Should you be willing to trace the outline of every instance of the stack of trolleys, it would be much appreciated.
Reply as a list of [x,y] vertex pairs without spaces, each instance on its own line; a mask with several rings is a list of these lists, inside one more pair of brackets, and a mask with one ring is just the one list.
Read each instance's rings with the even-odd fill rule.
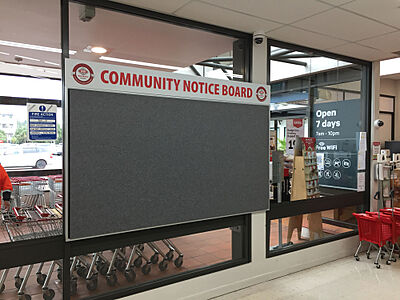
[[400,235],[400,209],[398,208],[383,208],[385,209],[380,209],[380,212],[384,214],[392,216],[394,225],[393,227],[393,231],[392,240],[391,242],[393,245],[392,249],[391,249],[389,258],[387,263],[389,264],[391,261],[396,262],[396,258],[393,257],[394,248],[397,247],[397,249],[400,249],[398,242]]
[[36,176],[29,176],[25,177],[12,177],[11,180],[13,186],[13,190],[15,202],[15,207],[26,208],[32,208],[36,205],[45,206],[45,202],[44,191],[47,185],[47,179]]
[[[10,211],[2,213],[2,221],[12,242],[61,235],[63,227],[62,224],[62,217],[53,210],[35,204],[33,208],[27,208],[15,207]],[[34,264],[30,264],[27,269],[24,277],[20,277],[23,266],[18,267],[15,277],[15,285],[18,289],[18,299],[30,299],[29,295],[25,294],[25,289],[33,268]],[[7,269],[2,272],[0,279],[0,293],[6,288],[4,284],[8,274],[9,270]],[[41,263],[37,274],[44,275],[40,272],[44,263]],[[45,276],[38,276],[38,282],[46,279]]]
[[[358,223],[359,237],[360,242],[358,247],[354,256],[357,261],[359,261],[359,257],[358,255],[362,245],[362,242],[365,241],[369,243],[369,247],[367,253],[367,258],[369,258],[370,252],[373,247],[378,248],[378,253],[374,263],[378,269],[380,268],[379,259],[384,257],[384,252],[381,252],[385,246],[387,242],[392,242],[394,234],[393,230],[394,228],[394,222],[392,216],[387,215],[378,213],[373,213],[368,212],[364,213],[352,213],[356,218]],[[387,264],[390,264],[390,260],[388,260]]]
[[50,194],[49,205],[51,208],[55,208],[56,203],[62,203],[62,197],[63,179],[63,175],[50,175],[52,176],[48,176],[48,183],[50,190]]

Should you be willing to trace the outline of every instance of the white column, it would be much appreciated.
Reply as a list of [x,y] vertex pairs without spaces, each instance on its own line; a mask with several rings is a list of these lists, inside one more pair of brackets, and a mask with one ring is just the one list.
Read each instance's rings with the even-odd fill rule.
[[[255,32],[253,36],[253,45],[252,68],[252,82],[256,83],[265,84],[267,83],[267,39],[264,32]],[[265,260],[266,254],[266,215],[264,211],[260,212],[254,213],[252,215],[252,262],[260,262]],[[265,124],[267,130],[269,130],[269,124]],[[266,181],[269,182],[269,179]],[[269,150],[269,144],[268,147]]]

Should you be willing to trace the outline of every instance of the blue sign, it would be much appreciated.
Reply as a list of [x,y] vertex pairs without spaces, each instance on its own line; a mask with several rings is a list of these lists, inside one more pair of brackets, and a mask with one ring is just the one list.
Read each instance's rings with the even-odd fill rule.
[[57,140],[57,131],[56,114],[57,108],[55,105],[33,104],[28,104],[28,138],[30,141]]

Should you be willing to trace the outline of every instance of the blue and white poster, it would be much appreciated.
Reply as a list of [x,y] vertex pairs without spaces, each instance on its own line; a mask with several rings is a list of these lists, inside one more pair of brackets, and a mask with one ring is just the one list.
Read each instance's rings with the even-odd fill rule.
[[41,104],[27,103],[28,117],[28,141],[40,141],[57,140],[57,125],[56,120],[57,106],[50,104]]

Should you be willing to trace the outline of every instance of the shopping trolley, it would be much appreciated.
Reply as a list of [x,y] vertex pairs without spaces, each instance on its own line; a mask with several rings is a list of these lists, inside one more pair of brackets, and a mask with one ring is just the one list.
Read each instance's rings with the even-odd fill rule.
[[[7,232],[11,242],[13,242],[62,235],[62,219],[60,214],[54,209],[49,209],[39,205],[36,205],[32,208],[27,208],[15,207],[9,211],[4,211],[2,214],[2,222]],[[30,299],[30,296],[25,294],[25,290],[27,282],[31,274],[34,264],[28,265],[24,278],[20,276],[24,266],[18,267],[15,276],[15,285],[18,289],[18,295],[19,299]],[[8,269],[2,271],[0,279],[0,288],[2,292],[6,288],[4,284],[9,271]],[[37,274],[41,274],[43,263],[41,263]],[[45,281],[45,277],[38,278],[38,281]]]
[[10,178],[13,187],[13,191],[15,202],[15,207],[28,208],[32,208],[36,205],[45,206],[45,201],[44,192],[47,185],[47,179],[36,176],[28,176],[24,177],[14,177]]
[[395,263],[396,259],[393,257],[393,253],[396,246],[398,250],[400,247],[398,243],[398,239],[400,238],[400,209],[394,208],[383,208],[385,209],[380,209],[380,212],[384,214],[392,216],[394,222],[393,231],[392,241],[391,242],[393,247],[392,248],[390,252],[389,262],[390,261],[394,261]]
[[61,203],[62,201],[62,197],[63,179],[63,175],[50,175],[52,176],[48,176],[48,185],[50,190],[49,205],[52,209],[53,208],[55,207],[56,203]]
[[392,217],[384,214],[352,213],[356,218],[358,223],[359,237],[360,242],[358,247],[354,256],[357,261],[360,259],[358,255],[362,245],[363,240],[370,243],[367,253],[368,258],[370,251],[372,247],[378,248],[378,253],[376,258],[374,262],[377,268],[380,268],[379,260],[382,254],[382,248],[387,242],[392,241],[393,227],[393,221]]

